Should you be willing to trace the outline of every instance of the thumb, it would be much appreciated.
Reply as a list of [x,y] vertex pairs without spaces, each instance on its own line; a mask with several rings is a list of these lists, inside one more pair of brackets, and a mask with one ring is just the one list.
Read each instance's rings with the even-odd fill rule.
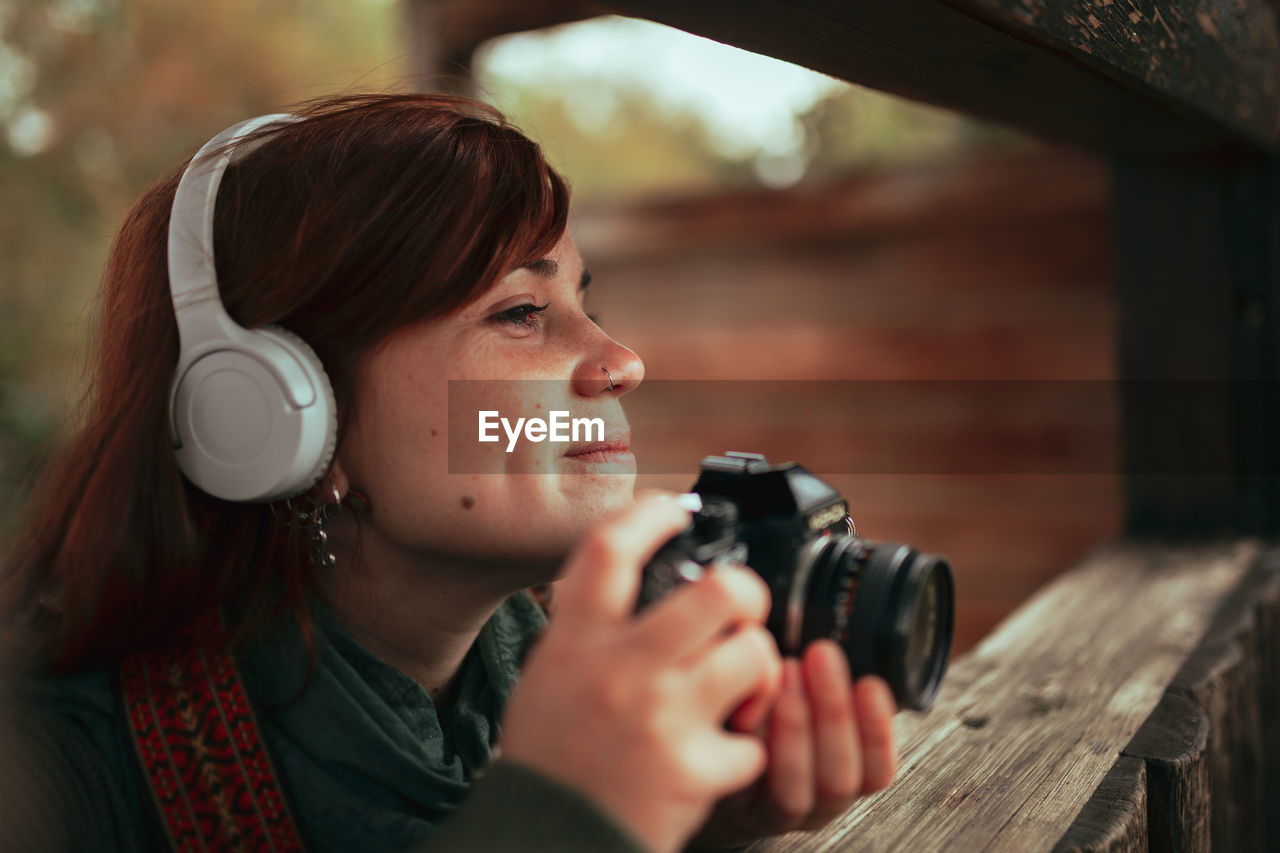
[[689,521],[689,513],[674,502],[671,496],[663,494],[647,494],[637,499],[631,507],[590,531],[568,558],[563,579],[557,589],[557,617],[571,621],[616,621],[630,618],[635,606],[642,567],[665,542],[686,527]]

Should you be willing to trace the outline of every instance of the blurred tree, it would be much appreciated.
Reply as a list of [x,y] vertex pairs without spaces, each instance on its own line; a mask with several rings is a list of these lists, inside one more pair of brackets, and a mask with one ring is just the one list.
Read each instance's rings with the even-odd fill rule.
[[[776,97],[768,98],[769,134],[761,135],[758,120],[749,132],[726,131],[726,112],[702,97],[709,87],[701,84],[693,97],[680,73],[696,73],[697,61],[671,62],[680,49],[712,66],[731,48],[651,23],[612,18],[580,22],[533,33],[520,33],[495,39],[477,52],[474,67],[479,92],[545,145],[552,159],[570,179],[579,201],[640,195],[698,193],[742,185],[789,186],[804,180],[820,180],[860,169],[949,157],[970,148],[1026,144],[1025,136],[953,112],[839,82],[814,73],[808,92],[794,85],[793,68],[788,74],[799,99],[780,112]],[[723,96],[737,107],[757,94],[741,81],[727,81]],[[637,56],[661,43],[652,67],[636,67]],[[612,53],[586,41],[588,33],[616,45]],[[596,69],[580,57],[588,45],[602,65]]]
[[834,91],[817,103],[800,117],[805,139],[805,180],[818,180],[878,166],[952,158],[971,150],[1026,145],[1029,139],[1021,132],[982,122],[961,114],[854,86],[846,86]]
[[344,88],[383,89],[401,77],[396,40],[397,8],[387,0],[220,0],[208,3],[175,3],[165,0],[0,0],[0,213],[0,504],[13,495],[35,452],[64,417],[68,402],[80,392],[76,371],[86,335],[85,306],[95,289],[111,235],[128,205],[150,181],[179,164],[206,137],[238,119]]
[[609,101],[585,118],[582,97],[588,86],[574,88],[572,82],[533,81],[523,85],[504,80],[480,92],[544,147],[549,159],[569,179],[577,202],[632,196],[708,192],[754,181],[749,161],[730,159],[717,150],[695,115],[670,112],[658,104],[644,91],[622,88],[594,92]]

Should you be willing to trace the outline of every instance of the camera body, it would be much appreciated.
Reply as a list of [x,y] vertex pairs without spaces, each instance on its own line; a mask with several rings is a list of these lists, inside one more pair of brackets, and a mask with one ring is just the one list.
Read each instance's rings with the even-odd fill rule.
[[638,608],[646,607],[721,561],[747,565],[769,584],[773,604],[766,624],[783,654],[797,657],[812,640],[826,637],[843,648],[854,676],[877,673],[889,683],[899,706],[925,710],[931,703],[947,666],[953,625],[953,582],[947,561],[899,543],[875,544],[856,536],[845,499],[827,483],[796,463],[773,465],[760,454],[731,452],[703,459],[699,477],[692,490],[700,504],[687,529],[664,544],[644,568]]

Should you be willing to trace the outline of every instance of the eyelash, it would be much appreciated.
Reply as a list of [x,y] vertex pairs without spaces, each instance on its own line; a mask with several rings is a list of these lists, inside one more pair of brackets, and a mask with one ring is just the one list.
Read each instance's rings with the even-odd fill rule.
[[548,307],[549,303],[539,306],[527,302],[493,315],[492,320],[521,328],[535,328],[538,324],[538,315]]
[[[549,303],[539,306],[530,303],[526,303],[498,313],[492,316],[492,320],[521,328],[536,328],[538,324],[538,315],[549,307]],[[598,327],[601,322],[601,315],[588,313],[587,318]]]

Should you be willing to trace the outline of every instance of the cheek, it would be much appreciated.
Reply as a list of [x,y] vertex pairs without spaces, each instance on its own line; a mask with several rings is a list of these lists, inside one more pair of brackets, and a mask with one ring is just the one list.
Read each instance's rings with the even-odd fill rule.
[[521,436],[509,454],[507,431],[499,424],[494,442],[479,441],[479,411],[497,411],[512,423],[520,415],[545,417],[551,409],[569,409],[570,385],[564,381],[442,382],[436,379],[431,385],[399,386],[383,394],[371,393],[344,445],[341,458],[352,485],[368,494],[372,508],[369,531],[403,552],[487,560],[557,558],[569,550],[592,524],[631,502],[634,476],[563,473],[560,461],[565,446],[545,441],[532,443]]
[[399,550],[423,555],[485,561],[535,559],[559,561],[591,526],[632,501],[633,478],[624,475],[506,474],[451,475],[426,471],[417,477],[412,466],[402,465],[389,472],[381,487],[382,502],[374,504],[371,520],[375,532]]
[[547,474],[511,474],[503,475],[453,475],[433,484],[431,499],[411,507],[391,508],[381,516],[383,529],[402,546],[423,552],[486,560],[538,558],[559,559],[570,550],[591,526],[632,502],[633,479],[623,475],[596,477]]

